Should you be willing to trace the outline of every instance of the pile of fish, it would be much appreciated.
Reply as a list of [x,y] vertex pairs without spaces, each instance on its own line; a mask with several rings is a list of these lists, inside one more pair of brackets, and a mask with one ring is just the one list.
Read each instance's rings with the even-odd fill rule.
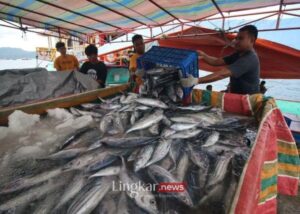
[[[37,157],[32,157],[34,164],[29,161],[23,160],[16,166],[8,165],[16,168],[16,172],[8,175],[0,181],[0,213],[103,213],[107,214],[122,213],[198,213],[228,213],[242,172],[249,155],[251,146],[255,139],[258,126],[252,118],[229,114],[206,106],[194,105],[183,107],[169,100],[163,100],[141,97],[137,94],[129,93],[105,100],[101,99],[101,103],[89,103],[68,109],[73,117],[90,116],[94,122],[67,133],[63,138],[56,140],[48,145],[52,148],[44,155]],[[161,184],[172,184],[184,183],[184,188],[179,191],[160,191]],[[49,116],[45,116],[41,121],[45,123]]]

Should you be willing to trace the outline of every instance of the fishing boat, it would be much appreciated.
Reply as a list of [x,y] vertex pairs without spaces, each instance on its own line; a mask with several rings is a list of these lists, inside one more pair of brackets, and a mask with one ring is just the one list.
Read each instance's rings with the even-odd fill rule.
[[[92,101],[100,97],[112,96],[120,92],[128,89],[127,79],[129,75],[127,70],[125,75],[124,59],[132,48],[130,39],[132,34],[148,31],[144,38],[149,47],[154,44],[159,46],[195,50],[203,50],[213,55],[221,55],[230,53],[233,49],[230,42],[235,38],[236,29],[245,25],[273,18],[275,24],[270,28],[259,28],[259,32],[280,31],[284,34],[285,31],[299,30],[300,26],[289,26],[283,25],[285,18],[290,17],[299,18],[300,2],[296,0],[250,1],[220,1],[216,0],[208,1],[159,1],[155,0],[143,1],[136,0],[132,1],[121,0],[111,1],[79,0],[75,2],[60,0],[55,2],[42,0],[34,1],[21,0],[12,2],[0,1],[0,17],[8,22],[5,26],[54,37],[73,40],[83,43],[98,43],[100,52],[99,58],[111,65],[116,64],[116,67],[112,67],[108,78],[109,85],[119,85],[92,91],[16,106],[12,106],[0,109],[0,125],[6,124],[8,116],[15,110],[21,110],[28,113],[43,114],[47,109],[59,107],[65,108]],[[256,156],[251,158],[244,170],[243,178],[239,185],[236,195],[231,208],[231,213],[276,213],[277,194],[297,195],[298,177],[290,174],[289,169],[299,169],[295,156],[283,160],[296,160],[290,167],[280,168],[284,164],[282,159],[272,156],[269,146],[273,145],[277,155],[285,158],[289,155],[277,149],[277,143],[283,141],[288,143],[284,145],[296,145],[286,128],[285,122],[282,126],[286,135],[280,139],[274,139],[267,145],[267,140],[257,140],[257,145],[262,146],[264,153],[260,152],[258,148],[252,149]],[[275,120],[282,121],[281,112],[300,116],[300,101],[277,100],[277,105],[272,99],[259,95],[255,97],[234,95],[218,92],[212,94],[213,105],[231,111],[247,115],[254,115],[253,111],[257,108],[258,104],[264,103],[261,121],[261,125],[279,126]],[[300,79],[300,51],[277,43],[262,39],[258,39],[256,47],[261,63],[261,77],[265,79],[271,78],[284,79]],[[250,21],[230,26],[229,20],[238,20],[246,17],[252,17]],[[215,69],[199,60],[200,69],[211,71]],[[196,102],[202,101],[201,90],[195,90]],[[126,35],[116,40],[109,39],[110,35]],[[269,172],[266,167],[272,162],[276,170]],[[297,130],[292,130],[296,141],[299,134]],[[235,101],[236,106],[231,107],[231,101]],[[278,129],[275,130],[266,133],[278,133]],[[269,182],[271,178],[275,178],[275,183]],[[212,28],[207,27],[210,23],[214,23]],[[294,147],[290,150],[295,154]],[[35,28],[27,28],[23,26],[30,26]],[[270,120],[270,115],[275,116]],[[287,115],[285,120],[289,120]]]

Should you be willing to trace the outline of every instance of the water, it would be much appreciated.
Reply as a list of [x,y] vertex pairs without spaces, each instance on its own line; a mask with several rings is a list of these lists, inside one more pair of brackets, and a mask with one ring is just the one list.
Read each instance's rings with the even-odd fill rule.
[[[284,80],[266,79],[266,85],[267,89],[266,96],[271,96],[278,99],[293,100],[300,101],[300,80]],[[36,67],[37,63],[35,59],[23,60],[20,59],[16,60],[0,60],[0,70],[4,69],[25,68],[31,68]],[[229,80],[228,78],[223,80],[217,81],[213,83],[209,83],[213,86],[213,90],[218,91],[226,89]],[[39,67],[43,67],[50,71],[53,71],[53,63],[45,61],[38,61]],[[200,77],[210,74],[210,72],[200,71]],[[196,88],[205,89],[208,84],[197,85]]]

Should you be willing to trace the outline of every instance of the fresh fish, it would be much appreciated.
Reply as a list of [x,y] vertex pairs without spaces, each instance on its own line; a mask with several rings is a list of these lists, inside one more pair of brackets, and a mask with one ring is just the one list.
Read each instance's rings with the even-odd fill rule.
[[166,157],[157,163],[157,165],[158,165],[165,169],[169,171],[171,171],[171,168],[173,164],[173,162],[170,156],[168,154]]
[[138,148],[134,150],[127,159],[127,162],[133,161],[137,158],[136,157],[138,154],[140,150],[140,148]]
[[113,147],[125,148],[129,148],[141,146],[145,146],[145,145],[153,143],[157,141],[158,137],[128,137],[124,138],[114,137],[107,137],[102,139],[102,144]]
[[197,136],[200,132],[201,134],[201,130],[195,129],[188,129],[190,130],[186,130],[178,132],[174,134],[169,137],[171,139],[186,139],[191,138]]
[[[169,172],[163,168],[157,165],[152,165],[147,168],[149,175],[154,181],[158,183],[162,182],[173,183],[178,183],[179,181]],[[173,193],[174,197],[175,197],[182,202],[191,207],[193,207],[193,203],[188,192],[185,190],[181,192],[176,192],[174,195]]]
[[[199,167],[198,172],[198,184],[200,189],[204,189],[208,178],[208,174],[210,169],[210,164],[208,163],[210,162],[206,163],[206,167],[205,168],[201,167]],[[205,165],[204,163],[203,165]]]
[[198,124],[192,124],[186,123],[188,124],[184,123],[176,123],[172,125],[171,126],[170,128],[176,131],[181,131],[195,128],[197,125]]
[[147,166],[151,165],[163,159],[168,153],[169,152],[172,141],[173,140],[170,140],[160,139],[157,146],[156,146],[155,150],[151,159],[147,164]]
[[124,129],[122,121],[120,116],[119,113],[116,113],[114,116],[113,121],[113,125],[115,129],[116,129],[121,133],[125,132],[124,131]]
[[172,123],[165,115],[162,120],[162,122],[164,125],[169,127],[169,125],[170,127]]
[[188,144],[189,154],[190,154],[190,158],[194,164],[201,168],[207,168],[209,165],[209,157],[207,153],[205,151],[193,148],[190,144]]
[[123,127],[126,129],[129,123],[129,119],[130,117],[129,112],[120,112],[120,118],[122,122]]
[[33,212],[30,213],[34,214],[47,214],[52,212],[55,205],[59,197],[60,192],[56,192],[58,191],[48,194],[47,195],[43,200],[39,201],[38,205],[35,208]]
[[202,120],[192,117],[188,116],[178,116],[176,117],[172,117],[169,119],[173,122],[180,123],[198,124],[202,122]]
[[138,94],[133,93],[129,93],[127,97],[124,95],[121,96],[120,101],[121,104],[129,104],[133,102],[138,98]]
[[[203,196],[198,205],[200,206],[205,204],[209,204],[215,202],[221,201],[222,199],[225,187],[224,185],[220,184],[219,184],[215,186],[208,192]],[[219,209],[221,209],[220,207]]]
[[93,212],[93,213],[97,214],[116,214],[117,210],[117,201],[119,193],[120,192],[113,191],[111,191],[106,195],[105,196],[97,207]]
[[135,123],[126,133],[130,133],[130,132],[147,128],[157,123],[161,120],[163,119],[163,111],[159,110],[158,110],[153,113],[154,114],[147,115],[149,116],[144,117]]
[[177,100],[176,92],[174,86],[172,85],[170,85],[166,87],[167,94],[170,100],[172,100],[174,102],[178,101]]
[[132,213],[128,205],[127,198],[126,194],[123,192],[121,192],[121,195],[118,202],[117,206],[117,210],[116,214],[130,214]]
[[104,150],[100,148],[100,149],[93,150],[82,155],[74,159],[66,164],[63,168],[63,169],[67,171],[74,170],[79,170],[92,164],[97,160],[102,160],[108,153],[104,151]]
[[186,152],[184,152],[182,156],[181,155],[180,159],[178,163],[178,166],[176,171],[175,176],[177,179],[177,180],[181,182],[184,181],[185,176],[187,172],[189,165],[189,158]]
[[71,183],[67,186],[60,198],[57,205],[56,205],[54,209],[56,211],[60,209],[63,205],[67,203],[79,193],[82,189],[86,183],[86,177],[81,173],[78,174],[78,175],[73,178]]
[[72,149],[62,150],[58,152],[53,154],[46,157],[40,158],[38,159],[58,160],[71,159],[76,157],[85,151],[86,151],[86,148],[76,148]]
[[85,109],[94,109],[99,107],[99,104],[91,103],[85,103],[80,105]]
[[139,105],[138,106],[137,105],[135,109],[137,110],[146,111],[147,111],[151,109],[151,107],[143,105]]
[[101,119],[100,125],[99,127],[102,133],[106,133],[111,125],[112,125],[113,121],[113,116],[111,115],[105,115],[102,120]]
[[176,133],[176,131],[172,129],[168,128],[166,128],[162,131],[161,136],[161,137],[166,138],[168,138],[172,135]]
[[80,214],[88,214],[92,212],[97,206],[99,203],[109,191],[111,189],[112,185],[112,181],[111,177],[104,177],[99,181],[98,179],[95,183],[90,189],[82,194],[78,195],[70,206],[67,211],[67,214],[71,214],[75,213]]
[[156,99],[146,98],[138,98],[134,101],[144,105],[148,106],[161,108],[163,109],[167,109],[168,107],[165,103],[161,101]]
[[224,205],[226,213],[230,213],[230,211],[234,197],[237,189],[238,183],[238,181],[234,178],[232,178],[228,188],[224,197]]
[[88,177],[90,178],[88,179],[96,177],[109,176],[118,175],[120,171],[120,166],[110,166],[112,167],[108,167],[100,170],[94,174]]
[[83,128],[76,130],[75,133],[73,133],[67,136],[63,143],[64,144],[62,144],[60,149],[63,149],[79,138],[85,133],[90,130],[92,129],[89,127],[83,127]]
[[173,163],[173,167],[172,172],[176,167],[177,169],[177,161],[182,151],[182,148],[184,144],[183,144],[182,140],[173,140],[173,141],[170,148],[169,152],[170,158],[171,158]]
[[0,211],[6,211],[17,207],[22,205],[27,204],[33,201],[41,198],[45,195],[49,194],[57,190],[57,188],[62,187],[65,183],[64,179],[61,179],[55,182],[51,181],[50,181],[40,186],[31,188],[27,191],[23,192],[15,197],[10,199],[7,201],[3,202],[0,206]]
[[159,123],[155,124],[149,128],[149,132],[153,135],[159,135],[159,124],[157,124]]
[[[136,191],[130,188],[127,188],[126,191],[127,195],[134,200],[137,205],[141,208],[147,211],[148,213],[153,214],[157,214],[158,212],[157,206],[155,198],[152,193],[143,186],[139,186],[142,188],[138,188]],[[122,183],[130,186],[142,184],[141,180],[134,175],[129,173],[128,171],[123,157],[121,157],[122,159],[122,166],[120,174],[120,179]]]
[[122,106],[118,104],[103,103],[100,105],[101,110],[102,109],[107,110],[113,110],[120,109]]
[[190,105],[192,106],[177,107],[177,109],[183,110],[196,111],[206,111],[212,108],[213,107],[208,106],[194,105]]
[[8,183],[9,184],[5,184],[1,189],[0,194],[3,194],[15,192],[32,186],[39,184],[57,176],[61,174],[62,172],[62,168],[56,168],[51,170],[50,170],[34,176],[30,176],[23,178],[18,179]]
[[232,153],[228,153],[218,158],[215,164],[215,168],[213,172],[213,173],[210,174],[209,179],[207,184],[207,188],[209,188],[219,183],[223,180],[226,175],[228,171],[228,166],[230,163],[233,156],[233,154]]
[[214,131],[207,139],[202,147],[208,147],[214,145],[219,139],[220,134],[221,133],[217,132]]
[[134,171],[136,172],[141,169],[147,166],[147,164],[151,157],[154,151],[155,145],[153,144],[149,144],[151,145],[147,145],[140,149],[140,150],[138,154],[134,163]]

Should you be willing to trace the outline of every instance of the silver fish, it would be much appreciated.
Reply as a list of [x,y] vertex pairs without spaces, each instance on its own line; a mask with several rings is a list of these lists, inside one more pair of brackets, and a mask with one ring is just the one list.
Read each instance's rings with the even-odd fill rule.
[[214,145],[219,139],[220,133],[215,131],[214,131],[207,139],[202,147],[208,147]]
[[119,113],[117,113],[114,115],[113,122],[113,126],[118,130],[119,130],[120,133],[123,133],[124,131],[124,129],[122,121],[120,116]]
[[121,96],[120,101],[121,104],[129,104],[133,102],[138,98],[138,94],[133,93],[129,93],[127,97],[124,95]]
[[[179,181],[169,172],[163,168],[157,165],[152,165],[147,168],[150,177],[158,183],[163,182],[174,183],[178,183]],[[193,207],[193,203],[188,192],[185,190],[181,192],[177,192],[174,194],[173,195],[188,206]]]
[[78,214],[88,214],[92,212],[107,193],[108,193],[112,186],[112,181],[111,177],[103,177],[100,182],[98,180],[93,186],[93,187],[75,199],[68,209],[67,212],[69,214],[77,213]]
[[222,199],[225,187],[223,187],[225,186],[220,184],[215,186],[208,192],[208,193],[203,196],[198,205],[200,206],[204,204],[211,204],[209,203],[220,201]]
[[171,139],[186,139],[191,138],[197,136],[200,132],[201,134],[201,130],[195,129],[196,130],[192,129],[188,129],[190,130],[186,130],[178,132],[174,134],[169,137]]
[[122,106],[118,104],[114,104],[102,103],[100,106],[101,109],[108,110],[113,110],[120,109]]
[[55,153],[43,158],[39,158],[41,159],[56,160],[70,159],[74,158],[79,155],[85,151],[86,151],[86,148],[73,148],[75,149],[70,149],[62,150],[56,153]]
[[171,117],[170,119],[172,122],[181,123],[199,124],[202,120],[200,120],[196,118],[188,116],[179,116],[175,117]]
[[93,109],[99,107],[99,104],[89,103],[88,103],[81,104],[82,107],[86,109]]
[[147,164],[151,157],[154,151],[155,145],[151,144],[149,145],[147,145],[142,148],[141,149],[136,157],[136,161],[134,163],[134,171],[136,172],[141,169],[147,166]]
[[100,123],[100,126],[99,127],[102,133],[106,133],[109,128],[112,124],[113,120],[113,116],[111,115],[108,115],[104,116]]
[[81,116],[81,115],[77,110],[76,108],[72,107],[69,109],[73,115],[77,116]]
[[62,179],[55,182],[50,181],[40,186],[31,188],[27,191],[23,192],[17,196],[8,200],[8,201],[3,202],[0,206],[0,211],[4,211],[23,205],[29,203],[42,197],[47,194],[49,194],[57,190],[57,188],[62,187],[65,183],[66,182]]
[[187,172],[189,165],[189,158],[186,152],[184,152],[181,157],[178,163],[178,166],[176,171],[175,176],[176,177],[178,181],[184,181],[184,178]]
[[167,128],[163,129],[163,130],[161,134],[161,137],[166,138],[167,138],[175,133],[176,133],[176,131],[172,129],[168,128]]
[[188,124],[184,123],[176,123],[172,125],[171,126],[170,128],[176,131],[181,131],[191,129],[196,127],[198,125],[196,124],[192,124],[186,123]]
[[145,117],[144,117],[135,123],[126,133],[130,133],[130,132],[147,128],[157,123],[161,120],[163,119],[163,111],[159,110],[157,110],[152,114]]
[[33,186],[46,181],[59,175],[63,172],[62,169],[63,168],[57,168],[50,170],[37,175],[32,177],[28,176],[28,177],[18,179],[11,182],[10,182],[2,187],[0,193],[1,194],[11,193],[17,191]]
[[233,157],[234,156],[233,153],[227,153],[219,158],[215,164],[215,168],[212,174],[210,174],[209,179],[207,186],[207,188],[209,188],[217,184],[223,180],[226,175],[228,171],[228,166],[231,161],[231,160]]
[[98,207],[93,211],[93,213],[97,214],[116,214],[117,210],[117,204],[116,200],[118,199],[119,192],[114,191],[110,191],[103,199],[100,203]]
[[[127,188],[126,191],[127,195],[134,200],[137,205],[151,214],[156,214],[159,212],[158,211],[155,198],[151,192],[152,191],[147,190],[146,187],[141,186],[141,188],[138,188],[135,192],[132,188]],[[141,180],[140,180],[134,175],[129,173],[126,167],[126,166],[123,156],[122,158],[122,166],[120,174],[120,180],[121,180],[123,184],[129,185],[129,186],[142,184]]]
[[101,148],[99,149],[93,150],[82,155],[74,159],[66,164],[63,168],[63,169],[67,171],[74,170],[78,170],[83,168],[95,162],[95,160],[102,159],[107,153],[107,152],[105,153]]
[[177,98],[174,86],[172,85],[170,85],[166,87],[167,93],[167,94],[171,101],[172,100],[174,102],[178,101],[177,100]]
[[103,138],[101,142],[106,145],[109,146],[113,147],[126,148],[130,148],[135,147],[142,146],[153,143],[157,141],[158,137],[128,137],[124,138],[116,137],[105,137],[107,138]]
[[68,202],[77,195],[84,186],[86,183],[86,177],[81,174],[83,173],[79,173],[78,175],[74,177],[72,182],[69,184],[68,185],[61,196],[58,203],[55,207],[54,210],[58,210],[60,208],[65,204]]
[[169,125],[170,127],[172,123],[165,115],[162,120],[162,122],[164,125],[169,127]]
[[90,176],[89,175],[89,179],[96,177],[108,176],[117,175],[119,174],[120,170],[121,167],[119,166],[110,166],[112,167],[108,167],[100,170],[94,174]]
[[204,151],[196,149],[194,149],[189,143],[188,146],[190,157],[193,163],[199,167],[202,168],[208,168],[209,164],[209,158],[208,154]]
[[136,110],[146,111],[152,109],[148,106],[142,105],[138,105],[136,108]]
[[151,165],[159,161],[165,157],[168,153],[172,142],[172,140],[170,140],[160,139],[151,159],[147,164],[146,166],[147,166]]
[[211,109],[211,107],[209,106],[193,105],[191,106],[178,107],[176,108],[182,110],[197,111],[205,111]]
[[140,150],[140,148],[138,148],[134,150],[127,159],[127,162],[133,161],[137,158],[136,157],[138,154]]
[[161,101],[156,99],[146,98],[139,98],[134,101],[137,102],[141,104],[153,107],[159,107],[157,108],[167,109],[168,107],[165,103]]
[[171,145],[169,152],[169,155],[172,160],[173,164],[173,169],[170,170],[172,171],[177,168],[177,161],[181,153],[182,148],[184,144],[179,140],[177,141],[174,140]]
[[39,202],[37,207],[35,207],[34,212],[33,210],[32,214],[47,214],[52,212],[55,205],[56,204],[59,197],[60,192],[52,192],[54,193],[47,194],[47,195],[43,200]]
[[148,129],[151,134],[155,135],[159,135],[159,124],[157,124],[159,123],[155,124]]

